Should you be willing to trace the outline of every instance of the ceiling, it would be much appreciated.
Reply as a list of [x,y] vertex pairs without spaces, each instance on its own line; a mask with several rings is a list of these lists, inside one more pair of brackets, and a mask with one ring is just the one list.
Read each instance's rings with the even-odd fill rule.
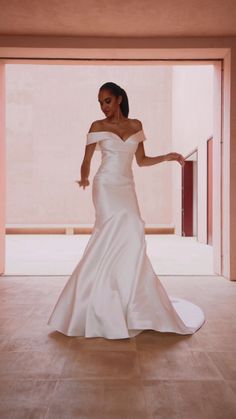
[[236,0],[0,0],[0,35],[52,36],[101,37],[162,37],[236,36]]

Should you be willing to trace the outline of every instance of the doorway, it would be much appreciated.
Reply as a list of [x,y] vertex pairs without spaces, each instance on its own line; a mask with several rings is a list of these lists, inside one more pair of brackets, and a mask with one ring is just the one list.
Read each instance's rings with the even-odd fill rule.
[[213,139],[212,137],[208,139],[207,144],[207,243],[212,246],[213,240]]
[[[192,223],[192,232],[196,231],[195,232],[196,235],[197,228],[196,217],[194,215],[194,210],[195,206],[193,204],[192,210],[193,208]],[[192,176],[193,174],[192,178],[194,181],[194,165],[192,162]],[[195,196],[193,192],[192,198],[196,197]],[[181,62],[181,66],[183,63],[184,62]],[[195,190],[191,191],[194,192],[194,191]],[[176,64],[176,59],[175,62]],[[195,178],[196,180],[196,177]],[[193,186],[194,188],[194,185]]]
[[193,236],[197,237],[197,232],[198,220],[197,211],[198,199],[197,195],[198,187],[198,154],[196,149],[185,160],[185,164],[182,168],[182,236],[189,237]]

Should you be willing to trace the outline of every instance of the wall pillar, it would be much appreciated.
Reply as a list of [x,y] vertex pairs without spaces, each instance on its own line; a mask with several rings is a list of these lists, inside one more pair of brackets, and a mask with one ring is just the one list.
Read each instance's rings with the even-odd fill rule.
[[[225,111],[224,135],[225,163],[225,178],[224,182],[227,196],[226,203],[229,207],[229,211],[225,211],[225,226],[227,226],[228,234],[226,237],[227,255],[226,266],[226,271],[222,273],[232,280],[236,280],[236,191],[236,114],[236,45],[231,48],[231,53],[225,62],[224,78],[225,82],[224,91],[225,89],[225,99],[224,103]],[[230,268],[227,269],[227,264]],[[223,227],[223,234],[224,232],[224,225]]]
[[4,274],[5,266],[5,213],[6,191],[6,165],[5,158],[6,160],[5,141],[5,66],[0,63],[0,275]]
[[223,123],[222,104],[222,61],[214,64],[213,97],[213,153],[213,209],[212,207],[213,213],[212,237],[213,251],[213,256],[214,272],[219,275],[221,275],[223,271],[223,247],[222,242],[223,232],[222,228],[223,216],[222,210],[223,206],[223,189],[222,178],[223,170],[222,157],[223,153],[222,142],[222,127]]

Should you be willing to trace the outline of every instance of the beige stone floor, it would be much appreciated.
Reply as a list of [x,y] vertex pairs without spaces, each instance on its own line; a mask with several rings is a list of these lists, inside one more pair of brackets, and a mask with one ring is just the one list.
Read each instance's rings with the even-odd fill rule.
[[206,322],[200,330],[190,337],[151,331],[145,331],[133,339],[108,340],[101,338],[68,338],[49,327],[46,323],[57,297],[66,281],[67,276],[6,276],[0,278],[0,419],[30,419],[34,418],[57,419],[84,418],[103,419],[163,419],[236,419],[236,324],[235,319],[236,283],[217,276],[170,276],[160,277],[169,294],[189,299],[202,307],[206,316]]

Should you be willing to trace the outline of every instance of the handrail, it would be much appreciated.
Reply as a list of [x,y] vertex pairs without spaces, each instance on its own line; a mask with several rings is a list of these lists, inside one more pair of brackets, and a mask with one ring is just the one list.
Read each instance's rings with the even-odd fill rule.
[[184,157],[185,160],[193,154],[198,151],[198,148],[196,148],[193,150]]

